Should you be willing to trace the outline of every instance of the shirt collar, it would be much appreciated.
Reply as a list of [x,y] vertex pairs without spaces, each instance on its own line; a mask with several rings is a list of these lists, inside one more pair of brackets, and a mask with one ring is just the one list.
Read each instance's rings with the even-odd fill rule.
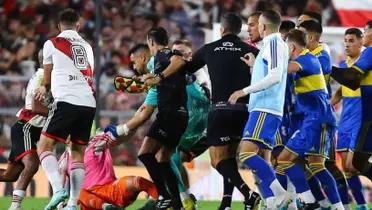
[[314,55],[315,55],[319,54],[323,49],[323,45],[319,44],[315,49],[310,52]]
[[304,55],[310,52],[309,51],[309,50],[305,48],[305,49],[302,50],[299,55]]
[[71,36],[74,37],[80,37],[80,36],[77,31],[73,30],[65,30],[61,32],[58,36],[59,37]]
[[277,38],[282,39],[281,36],[281,34],[279,33],[273,33],[263,38],[263,43],[265,44],[271,40],[273,38]]

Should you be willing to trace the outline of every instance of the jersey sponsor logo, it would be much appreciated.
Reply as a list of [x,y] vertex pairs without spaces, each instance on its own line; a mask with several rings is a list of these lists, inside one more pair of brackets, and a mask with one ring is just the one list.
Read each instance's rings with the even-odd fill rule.
[[223,47],[216,47],[214,50],[214,52],[219,51],[234,51],[232,52],[240,51],[241,53],[242,49],[241,48],[235,47],[227,47],[221,46]]
[[221,44],[225,47],[232,47],[234,44],[231,42],[224,42]]
[[228,136],[224,137],[220,137],[220,139],[222,142],[226,142],[231,140],[232,139]]
[[167,132],[161,129],[158,129],[158,133],[162,136],[166,138],[167,136]]

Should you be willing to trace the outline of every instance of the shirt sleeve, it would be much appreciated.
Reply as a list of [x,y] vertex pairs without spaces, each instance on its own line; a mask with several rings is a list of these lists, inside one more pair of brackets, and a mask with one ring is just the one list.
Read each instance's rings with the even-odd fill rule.
[[248,94],[261,91],[266,89],[282,81],[282,77],[284,69],[283,66],[288,66],[283,64],[288,61],[289,60],[285,60],[284,55],[283,50],[287,50],[287,45],[279,42],[275,39],[271,40],[269,45],[264,49],[263,56],[264,62],[266,62],[268,66],[268,73],[263,79],[256,83],[243,89],[244,94]]
[[51,64],[53,63],[52,59],[52,55],[55,48],[54,47],[53,43],[49,40],[45,42],[43,48],[43,64]]
[[206,49],[204,45],[203,47],[202,47],[194,53],[192,60],[186,63],[185,68],[188,72],[193,73],[197,71],[201,68],[206,64],[205,61],[205,57]]
[[93,73],[94,71],[94,64],[95,66],[94,59],[94,55],[92,47],[89,45],[88,47],[87,58],[88,56],[88,61],[91,67],[92,71]]
[[363,74],[372,69],[372,47],[368,47],[363,51],[361,56],[360,57],[354,64],[352,67],[362,73],[364,73]]

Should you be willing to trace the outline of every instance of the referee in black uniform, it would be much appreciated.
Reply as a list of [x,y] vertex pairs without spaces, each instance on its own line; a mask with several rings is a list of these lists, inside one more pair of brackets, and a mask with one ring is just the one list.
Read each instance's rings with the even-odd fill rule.
[[[251,77],[249,68],[241,59],[248,53],[258,54],[258,50],[250,46],[244,42],[237,36],[241,30],[242,22],[239,16],[233,13],[226,13],[221,20],[221,27],[220,32],[222,37],[221,39],[203,46],[194,54],[192,61],[186,63],[178,57],[174,56],[170,65],[156,77],[147,80],[146,83],[150,85],[159,84],[163,80],[169,77],[173,74],[183,69],[189,72],[194,72],[207,65],[210,76],[212,87],[212,106],[209,113],[207,132],[207,140],[210,146],[210,153],[212,165],[224,178],[224,191],[232,191],[234,186],[238,188],[245,198],[245,209],[252,209],[259,199],[259,195],[251,191],[239,174],[236,158],[236,151],[241,139],[244,126],[248,117],[248,108],[247,110],[248,97],[241,98],[234,106],[228,103],[229,96],[235,91],[250,85]],[[223,199],[220,209],[225,208]],[[229,184],[230,181],[233,185]]]

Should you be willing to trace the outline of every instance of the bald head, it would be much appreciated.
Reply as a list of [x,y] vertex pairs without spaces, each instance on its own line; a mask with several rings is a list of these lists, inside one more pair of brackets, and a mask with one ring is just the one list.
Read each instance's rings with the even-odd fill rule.
[[261,14],[258,23],[259,21],[259,28],[260,36],[263,37],[264,37],[272,33],[276,33],[279,32],[279,28],[281,23],[281,18],[280,14],[272,10],[267,10],[269,11],[265,11]]

